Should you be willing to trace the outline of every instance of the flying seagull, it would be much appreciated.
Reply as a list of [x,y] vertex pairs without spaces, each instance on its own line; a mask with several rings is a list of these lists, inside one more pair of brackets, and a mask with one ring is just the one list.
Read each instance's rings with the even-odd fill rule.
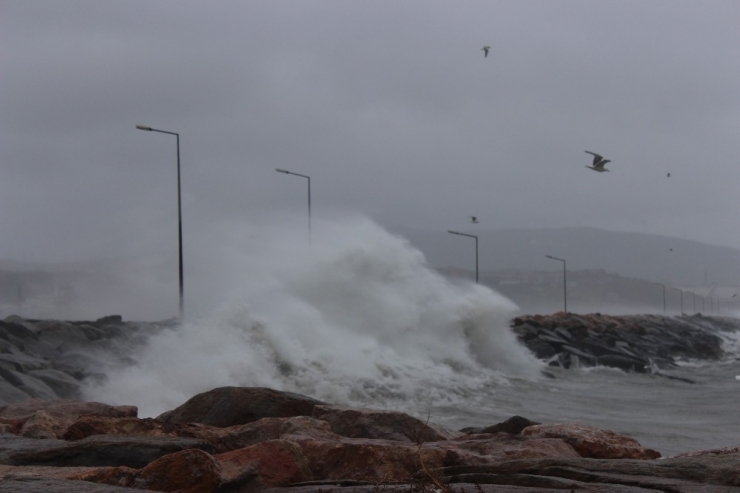
[[490,48],[490,46],[485,46],[481,49],[484,51],[484,57],[487,58]]
[[609,170],[604,167],[611,160],[604,159],[601,155],[588,151],[583,151],[594,156],[592,166],[585,166],[598,172],[608,172]]
[[471,223],[476,224],[480,223],[477,217],[478,216],[469,216]]
[[669,173],[668,172],[666,176],[668,177],[671,177],[671,174]]

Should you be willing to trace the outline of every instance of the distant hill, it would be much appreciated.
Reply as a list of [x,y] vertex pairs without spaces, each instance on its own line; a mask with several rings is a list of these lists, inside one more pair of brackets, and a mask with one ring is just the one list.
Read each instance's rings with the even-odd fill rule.
[[[566,259],[569,270],[597,269],[624,276],[677,285],[714,285],[735,286],[740,285],[740,249],[711,245],[695,241],[651,234],[619,232],[592,228],[514,229],[487,230],[469,227],[458,231],[479,236],[479,263],[481,272],[512,269],[540,271],[561,269],[562,265],[544,256],[549,255]],[[432,231],[406,228],[393,230],[397,234],[402,235],[423,252],[431,266],[438,268],[452,267],[474,269],[474,240],[440,231]]]

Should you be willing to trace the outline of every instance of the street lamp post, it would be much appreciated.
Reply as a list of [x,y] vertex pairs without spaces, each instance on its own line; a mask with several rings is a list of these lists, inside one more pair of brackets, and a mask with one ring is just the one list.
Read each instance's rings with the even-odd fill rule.
[[308,221],[309,239],[309,243],[312,239],[311,222],[311,179],[309,176],[297,173],[292,172],[281,168],[276,168],[276,171],[282,173],[290,175],[298,176],[299,177],[306,178],[308,183]]
[[683,290],[682,290],[678,288],[672,288],[680,292],[680,311],[681,315],[684,315],[683,300]]
[[469,237],[474,238],[475,240],[475,262],[476,282],[478,285],[479,281],[479,275],[478,252],[478,236],[467,234],[449,230],[448,233]]
[[178,241],[179,263],[179,315],[182,320],[184,309],[184,286],[183,263],[183,242],[182,235],[181,190],[180,159],[180,154],[179,133],[171,132],[152,128],[152,127],[141,125],[136,125],[136,128],[140,130],[167,134],[176,136],[177,164],[178,215]]
[[692,296],[693,308],[693,312],[696,313],[696,297],[694,292],[693,291],[691,292]]
[[546,257],[563,263],[563,282],[564,304],[564,313],[568,314],[567,313],[567,291],[566,268],[566,260],[558,258],[548,255]]
[[666,312],[666,286],[663,284],[654,282],[654,284],[661,286],[662,286],[663,290],[663,307],[664,315]]

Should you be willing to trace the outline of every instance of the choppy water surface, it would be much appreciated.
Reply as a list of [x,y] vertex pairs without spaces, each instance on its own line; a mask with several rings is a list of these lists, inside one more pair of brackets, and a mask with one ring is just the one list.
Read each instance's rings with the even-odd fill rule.
[[219,307],[176,328],[151,336],[145,345],[134,348],[128,365],[108,368],[106,383],[88,388],[86,397],[109,403],[138,405],[142,416],[153,416],[175,407],[197,393],[225,385],[262,386],[302,393],[334,404],[402,410],[453,428],[490,425],[516,414],[541,422],[577,422],[625,433],[666,455],[684,451],[740,444],[740,362],[733,358],[718,364],[681,366],[675,373],[698,381],[695,385],[650,375],[628,374],[609,369],[550,370],[555,378],[542,377],[543,364],[520,345],[507,325],[518,309],[511,301],[480,285],[451,283],[428,267],[422,254],[405,241],[390,234],[366,219],[327,226],[322,236],[332,241],[315,240],[312,245],[280,238],[268,243],[246,243],[240,257],[231,258],[219,285],[235,286]]

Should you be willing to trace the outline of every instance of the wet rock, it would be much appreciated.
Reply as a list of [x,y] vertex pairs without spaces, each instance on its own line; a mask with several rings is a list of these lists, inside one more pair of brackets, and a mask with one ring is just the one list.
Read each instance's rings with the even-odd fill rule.
[[539,425],[540,423],[532,421],[526,418],[519,416],[513,416],[500,423],[482,429],[480,433],[488,433],[490,434],[502,432],[516,435],[521,433],[526,428],[530,426]]
[[17,371],[5,369],[0,367],[0,378],[2,378],[18,389],[33,397],[48,400],[58,399],[60,397],[45,382],[30,375],[26,375]]
[[[512,323],[512,328],[522,342],[540,359],[548,360],[550,365],[563,367],[600,365],[618,368],[628,371],[644,372],[646,367],[671,368],[676,358],[717,359],[723,356],[722,341],[717,332],[724,330],[740,331],[740,323],[723,323],[704,317],[661,317],[650,315],[617,316],[599,315],[583,315],[558,313],[550,316],[522,316]],[[532,329],[535,323],[539,329],[535,336]]]
[[310,416],[315,406],[326,403],[299,394],[278,391],[266,388],[238,387],[222,387],[195,396],[174,410],[163,413],[157,419],[172,423],[183,423],[192,422],[221,427],[226,427],[248,423],[266,417]]
[[66,399],[75,398],[79,396],[80,390],[80,382],[69,374],[55,369],[47,369],[43,370],[33,370],[28,372],[28,375],[42,381],[47,385],[60,397]]
[[32,370],[47,369],[51,368],[51,363],[42,359],[33,357],[22,353],[14,353],[10,354],[6,353],[2,353],[0,356],[0,361],[4,361],[13,365],[15,371],[23,373],[27,373]]
[[36,339],[38,330],[33,324],[28,324],[19,317],[11,316],[0,322],[0,338],[9,340],[8,336],[13,336],[20,339]]
[[644,448],[634,439],[611,431],[598,429],[583,425],[573,424],[545,424],[527,427],[522,432],[523,436],[533,438],[558,438],[563,440],[574,448],[582,457],[591,458],[622,459],[654,459],[660,457],[660,452]]
[[32,398],[30,395],[17,388],[8,382],[1,378],[0,379],[0,406],[5,406]]
[[649,361],[634,358],[629,356],[611,355],[605,355],[597,358],[596,360],[599,365],[608,367],[619,368],[626,371],[632,371],[640,373],[646,373],[649,366]]
[[323,420],[329,423],[333,432],[339,435],[352,438],[374,438],[415,443],[426,442],[434,442],[455,437],[457,433],[430,425],[404,413],[393,411],[384,411],[365,409],[352,409],[343,407],[327,406],[316,406],[313,410],[313,417]]

